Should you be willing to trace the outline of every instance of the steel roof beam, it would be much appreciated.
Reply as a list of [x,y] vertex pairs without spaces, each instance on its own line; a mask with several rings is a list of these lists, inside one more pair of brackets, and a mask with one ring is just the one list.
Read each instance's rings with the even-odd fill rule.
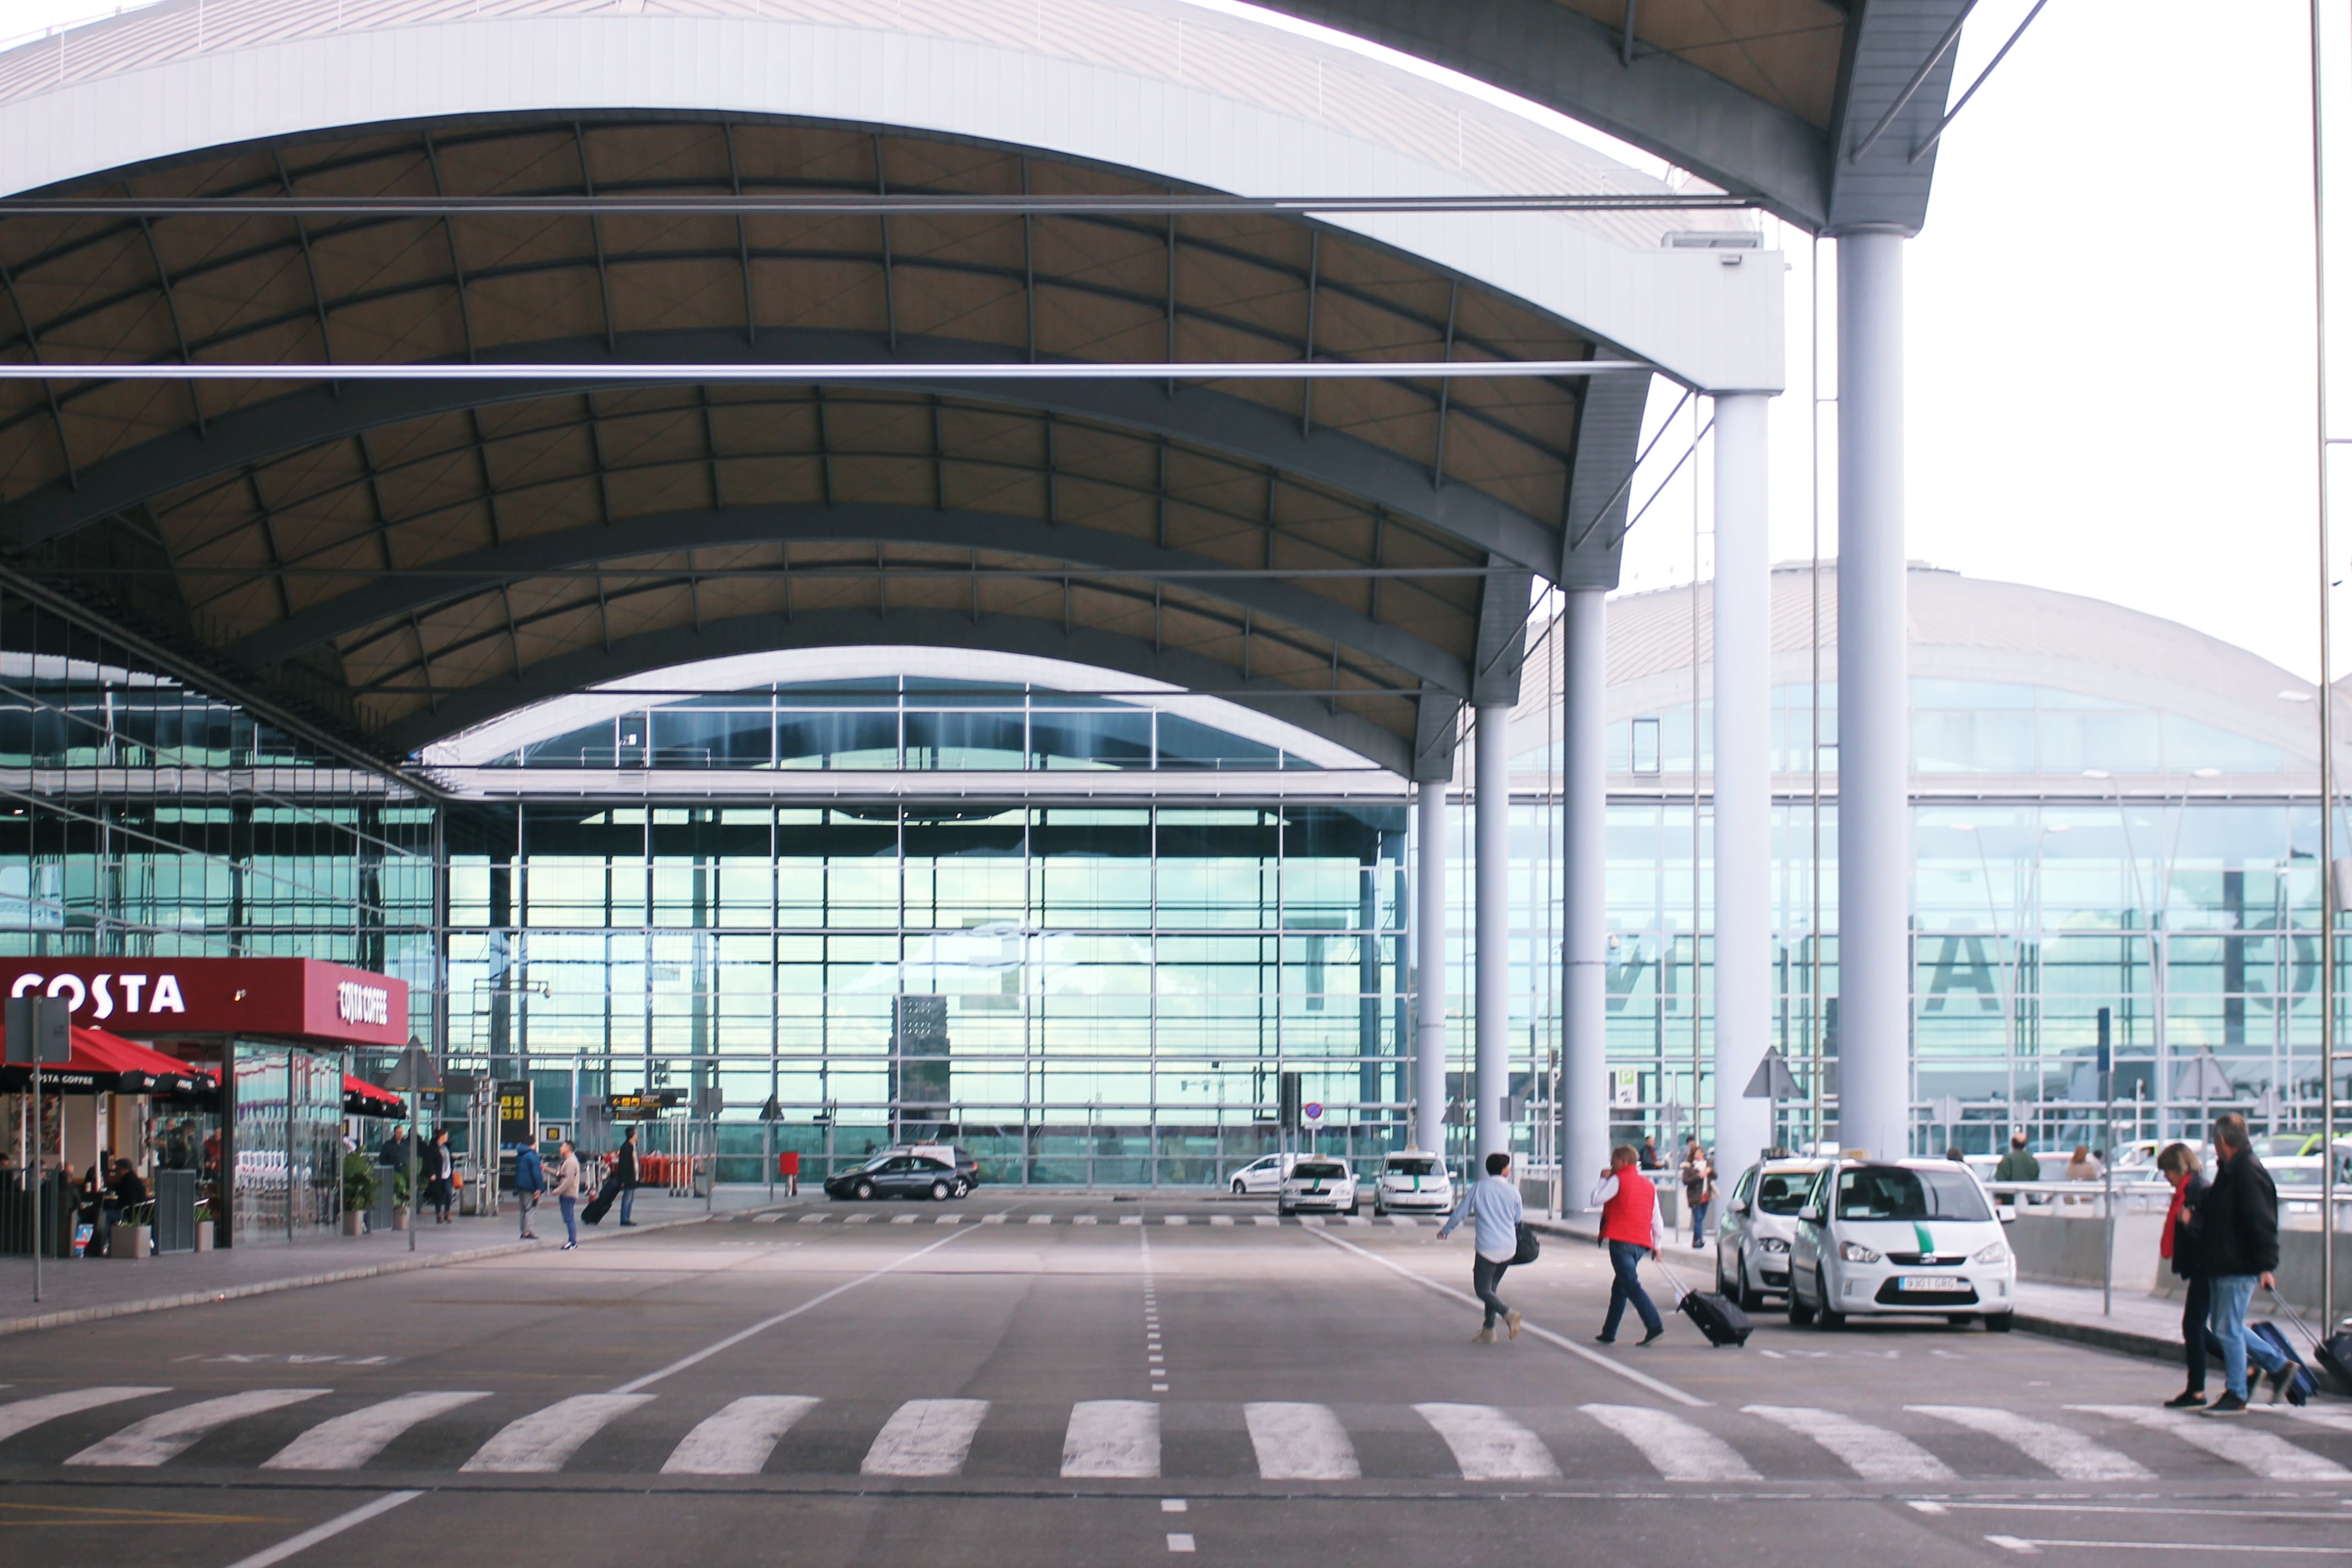
[[1720,193],[1492,194],[1248,197],[1218,194],[1071,195],[770,192],[667,195],[608,193],[405,197],[402,196],[20,197],[0,199],[0,217],[381,217],[669,216],[1300,216],[1339,213],[1414,213],[1725,211],[1751,209],[1763,205],[1756,196]]

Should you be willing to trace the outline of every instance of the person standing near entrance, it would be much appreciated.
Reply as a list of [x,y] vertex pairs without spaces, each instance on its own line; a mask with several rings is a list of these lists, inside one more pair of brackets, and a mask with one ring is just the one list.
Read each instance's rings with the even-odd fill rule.
[[1601,1237],[1610,1255],[1613,1279],[1608,1311],[1597,1343],[1614,1343],[1626,1305],[1631,1302],[1646,1330],[1640,1344],[1647,1346],[1664,1334],[1663,1321],[1638,1279],[1638,1266],[1643,1255],[1658,1259],[1664,1228],[1653,1184],[1637,1169],[1638,1153],[1632,1146],[1620,1144],[1612,1151],[1612,1163],[1591,1195],[1590,1206],[1601,1211]]
[[438,1130],[425,1151],[424,1163],[426,1199],[434,1208],[436,1225],[450,1224],[455,1171],[454,1155],[449,1144],[448,1129]]
[[2192,1224],[2211,1283],[2210,1331],[2222,1350],[2226,1386],[2224,1394],[2202,1412],[2212,1416],[2238,1416],[2247,1409],[2249,1356],[2269,1374],[2273,1403],[2285,1386],[2293,1365],[2262,1338],[2246,1333],[2245,1314],[2256,1287],[2274,1289],[2279,1254],[2276,1192],[2273,1178],[2250,1149],[2244,1118],[2230,1112],[2214,1121],[2215,1173],[2204,1197],[2194,1209]]
[[620,1217],[618,1223],[622,1226],[634,1226],[632,1215],[634,1196],[639,1179],[636,1130],[632,1127],[614,1156],[614,1173],[620,1181],[619,1200]]
[[1697,1139],[1694,1137],[1689,1140],[1679,1173],[1691,1222],[1693,1250],[1703,1250],[1706,1219],[1714,1193],[1714,1172],[1711,1163]]
[[568,1237],[560,1250],[571,1250],[578,1246],[576,1215],[582,1184],[582,1167],[569,1139],[560,1142],[558,1162],[553,1179],[553,1189]]
[[1435,1235],[1440,1241],[1460,1226],[1465,1216],[1474,1219],[1474,1292],[1486,1308],[1482,1329],[1473,1337],[1475,1343],[1493,1344],[1496,1321],[1506,1322],[1510,1339],[1520,1333],[1521,1316],[1499,1299],[1499,1280],[1517,1257],[1523,1203],[1511,1179],[1509,1154],[1498,1151],[1485,1157],[1486,1173]]
[[530,1217],[546,1185],[546,1174],[543,1163],[536,1148],[527,1142],[518,1145],[515,1163],[514,1183],[520,1214],[520,1239],[537,1239],[530,1227]]

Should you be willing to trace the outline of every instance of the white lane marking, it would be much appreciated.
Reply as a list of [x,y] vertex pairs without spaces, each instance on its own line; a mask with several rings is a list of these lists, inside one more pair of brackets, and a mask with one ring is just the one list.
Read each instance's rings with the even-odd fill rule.
[[2308,1408],[2282,1405],[2264,1407],[2267,1414],[2285,1416],[2293,1420],[2312,1425],[2340,1433],[2352,1433],[2352,1415],[2324,1412]]
[[819,1402],[815,1397],[793,1395],[751,1395],[738,1398],[701,1422],[680,1441],[662,1468],[665,1474],[757,1475],[762,1470],[777,1443],[789,1428]]
[[915,1224],[919,1216],[912,1215],[894,1216],[889,1222],[894,1225],[906,1225],[910,1226]]
[[1188,1511],[1189,1506],[1187,1499],[1165,1498],[1160,1502],[1161,1511],[1169,1513],[1182,1513]]
[[1941,1502],[1927,1500],[1908,1500],[1907,1506],[1920,1513],[1932,1516],[1942,1516],[1949,1510]]
[[1195,1552],[1194,1535],[1184,1532],[1168,1532],[1168,1548],[1171,1552],[1184,1553]]
[[340,1533],[375,1518],[425,1494],[419,1490],[394,1491],[300,1532],[281,1542],[237,1561],[229,1568],[268,1568]]
[[1143,1223],[1140,1216],[1134,1215],[1119,1216],[1118,1222],[1119,1226],[1139,1226]]
[[654,1398],[648,1394],[614,1394],[572,1396],[511,1422],[482,1445],[460,1468],[465,1472],[513,1474],[554,1472],[605,1425]]
[[128,1386],[96,1386],[16,1401],[0,1406],[0,1441],[37,1426],[64,1415],[110,1404],[171,1392],[168,1387]]
[[797,1223],[803,1225],[820,1225],[825,1222],[828,1216],[819,1214],[817,1215],[806,1215],[800,1217]]
[[1051,1215],[1029,1215],[1027,1223],[1032,1226],[1049,1226],[1054,1222]]
[[2239,1422],[2131,1405],[2080,1405],[2066,1407],[2104,1415],[2162,1432],[2270,1480],[2340,1480],[2352,1478],[2352,1473],[2329,1459],[2300,1448],[2267,1432],[2251,1429]]
[[400,1395],[318,1424],[292,1440],[261,1465],[262,1468],[307,1471],[358,1469],[375,1458],[390,1442],[416,1424],[488,1395],[486,1392],[419,1392]]
[[1000,1225],[1006,1223],[1007,1215],[1003,1213],[992,1213],[982,1216],[980,1223],[986,1225]]
[[1413,1407],[1448,1445],[1465,1480],[1539,1480],[1559,1479],[1559,1471],[1549,1449],[1538,1435],[1494,1406],[1469,1404],[1423,1403]]
[[1189,1225],[1190,1221],[1188,1216],[1178,1215],[1163,1216],[1162,1222],[1164,1226],[1183,1226]]
[[2018,1554],[2039,1554],[2039,1548],[2032,1542],[2020,1538],[2000,1534],[1988,1534],[1984,1539],[1990,1543]]
[[2185,1551],[2232,1555],[2241,1552],[2252,1552],[2352,1556],[2352,1546],[2278,1545],[2167,1542],[2131,1540],[2092,1541],[2088,1540],[1986,1536],[1987,1541],[2030,1554],[2043,1547],[2084,1547],[2117,1550]]
[[1953,1473],[1941,1460],[1901,1436],[1840,1413],[1812,1407],[1762,1405],[1743,1406],[1745,1412],[1770,1421],[1817,1443],[1864,1479],[1890,1481],[1928,1481],[1952,1479]]
[[1580,1408],[1637,1448],[1664,1479],[1714,1481],[1748,1481],[1761,1479],[1749,1464],[1721,1437],[1673,1413],[1651,1407],[1588,1403]]
[[961,1224],[961,1216],[953,1215],[942,1215],[936,1217],[933,1221],[934,1225],[951,1226]]
[[1261,1402],[1246,1404],[1244,1415],[1263,1479],[1359,1479],[1360,1472],[1350,1439],[1334,1414],[1320,1404]]
[[1219,1215],[1210,1216],[1208,1223],[1213,1226],[1219,1226],[1231,1227],[1234,1223],[1234,1216]]
[[[1705,1407],[1711,1403],[1533,1323],[1524,1323],[1522,1331],[1662,1396],[1691,1407]],[[1475,1310],[1483,1305],[1469,1293],[1449,1287],[1361,1247],[1317,1228],[1308,1231],[1318,1238],[1377,1264],[1406,1279]]]
[[2074,1429],[1991,1407],[1967,1405],[1921,1405],[1906,1408],[1973,1430],[2008,1444],[2064,1479],[2084,1480],[2149,1479],[2151,1472],[2137,1462]]
[[861,1474],[902,1477],[952,1477],[960,1474],[978,1428],[988,1409],[988,1400],[937,1399],[908,1401],[897,1409],[875,1438],[861,1466]]
[[619,1385],[614,1392],[624,1394],[635,1393],[812,1310],[955,1241],[969,1231],[960,1229],[903,1255],[862,1276],[828,1289],[797,1306],[770,1317],[727,1336],[666,1366]]
[[1111,1479],[1155,1479],[1160,1475],[1160,1453],[1159,1406],[1143,1401],[1103,1400],[1075,1404],[1067,1426],[1060,1474],[1065,1478]]
[[863,1224],[869,1223],[874,1216],[861,1214],[849,1215],[845,1218],[844,1224]]
[[1280,1228],[1281,1220],[1275,1216],[1265,1215],[1261,1215],[1254,1217],[1254,1225],[1262,1227]]
[[1074,1218],[1072,1223],[1076,1226],[1095,1226],[1098,1224],[1098,1217],[1092,1215],[1081,1215]]
[[63,1461],[71,1466],[155,1467],[163,1464],[216,1428],[231,1421],[324,1395],[326,1389],[273,1389],[250,1391],[203,1401],[147,1417],[84,1449]]

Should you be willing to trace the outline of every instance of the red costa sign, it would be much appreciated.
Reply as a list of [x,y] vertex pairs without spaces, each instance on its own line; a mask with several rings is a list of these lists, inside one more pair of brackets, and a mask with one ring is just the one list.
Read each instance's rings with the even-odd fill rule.
[[57,996],[71,1003],[73,1024],[129,1037],[214,1034],[268,1037],[330,1045],[403,1046],[409,1037],[408,987],[404,981],[316,961],[294,958],[17,958],[0,959],[0,994]]

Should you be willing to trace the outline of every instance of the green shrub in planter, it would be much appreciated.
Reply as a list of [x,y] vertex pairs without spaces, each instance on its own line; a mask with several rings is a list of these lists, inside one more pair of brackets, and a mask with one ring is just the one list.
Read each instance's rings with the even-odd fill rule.
[[346,1213],[364,1212],[374,1205],[378,1188],[378,1181],[374,1173],[372,1161],[363,1153],[355,1151],[345,1153],[342,1168],[342,1187],[343,1207]]

